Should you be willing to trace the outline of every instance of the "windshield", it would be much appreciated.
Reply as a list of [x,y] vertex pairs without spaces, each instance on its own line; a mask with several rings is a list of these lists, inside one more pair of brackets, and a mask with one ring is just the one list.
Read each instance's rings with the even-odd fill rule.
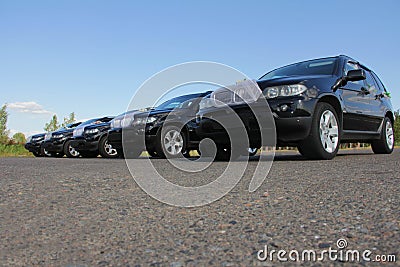
[[81,124],[80,126],[88,125],[96,122],[97,121],[101,120],[99,119],[92,119],[87,121],[86,121]]
[[192,94],[190,95],[185,95],[173,98],[161,104],[154,109],[158,110],[169,109],[173,109],[178,107],[184,102],[188,100],[193,99],[197,97],[199,97],[203,94]]
[[80,122],[76,123],[68,124],[65,126],[65,129],[72,129],[76,127],[82,123]]
[[325,59],[319,59],[301,62],[279,68],[268,73],[261,77],[260,80],[278,78],[283,77],[294,76],[317,75],[332,75],[334,71],[337,59],[338,58],[327,58]]

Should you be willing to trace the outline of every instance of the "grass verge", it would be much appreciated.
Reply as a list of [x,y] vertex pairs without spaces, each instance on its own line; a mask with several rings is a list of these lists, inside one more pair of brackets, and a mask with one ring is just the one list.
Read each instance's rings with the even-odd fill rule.
[[24,145],[20,144],[0,144],[0,157],[31,157],[34,155],[24,148]]

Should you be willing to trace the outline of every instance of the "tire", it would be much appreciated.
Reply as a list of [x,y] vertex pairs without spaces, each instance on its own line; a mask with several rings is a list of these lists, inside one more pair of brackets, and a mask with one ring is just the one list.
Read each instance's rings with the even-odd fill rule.
[[124,155],[123,150],[122,148],[118,148],[117,151],[119,158],[124,159]]
[[80,155],[84,158],[96,158],[98,156],[98,152],[96,151],[87,151],[83,152],[84,151],[80,152]]
[[36,157],[43,157],[41,153],[39,152],[32,152],[32,154]]
[[181,129],[177,127],[172,125],[167,125],[169,126],[162,127],[159,136],[156,146],[156,152],[159,157],[164,158],[173,158],[182,157],[186,152],[186,139],[185,135],[181,131]]
[[341,128],[336,111],[330,104],[322,102],[317,104],[312,120],[310,135],[304,140],[299,143],[298,148],[299,152],[308,159],[329,160],[335,158],[340,146],[340,138]]
[[258,151],[259,148],[248,148],[248,156],[251,157],[256,155]]
[[188,150],[186,148],[184,152],[182,152],[182,154],[184,157],[189,159],[193,157],[190,155],[190,151],[192,150]]
[[156,151],[152,149],[148,149],[147,151],[150,156],[156,158],[158,157],[158,155]]
[[117,158],[119,157],[117,149],[114,148],[108,143],[107,136],[104,136],[100,139],[99,144],[99,151],[100,155],[104,158]]
[[65,155],[64,154],[63,152],[58,153],[54,152],[50,152],[45,149],[42,146],[41,149],[41,155],[45,157],[50,157],[61,158]]
[[80,155],[80,153],[71,146],[71,140],[69,140],[65,142],[64,147],[64,154],[69,158],[78,158]]
[[41,146],[40,153],[43,157],[52,157],[52,154],[45,149],[43,148],[45,147]]
[[229,148],[218,146],[217,145],[217,150],[215,158],[216,161],[229,161],[231,157],[231,150],[229,146]]
[[381,135],[381,138],[378,140],[374,140],[371,144],[372,149],[375,154],[389,154],[393,152],[395,142],[394,137],[394,130],[393,125],[391,121],[388,117],[385,117],[383,124]]

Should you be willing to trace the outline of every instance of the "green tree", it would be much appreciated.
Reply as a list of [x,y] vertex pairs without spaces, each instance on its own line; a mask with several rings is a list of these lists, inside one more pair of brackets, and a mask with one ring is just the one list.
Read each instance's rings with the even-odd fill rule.
[[395,140],[396,145],[400,145],[400,116],[399,118],[400,114],[400,110],[396,111],[395,114],[396,118],[394,124]]
[[49,132],[57,130],[60,126],[58,122],[58,119],[56,114],[55,113],[49,123],[46,123],[44,129],[47,132]]
[[5,144],[3,143],[7,143],[9,138],[8,137],[9,132],[7,129],[8,112],[7,111],[7,104],[4,104],[0,110],[0,143]]
[[20,132],[16,133],[15,133],[12,138],[14,142],[14,143],[21,144],[25,144],[26,142],[26,138],[24,134]]
[[61,126],[64,127],[69,124],[74,123],[76,121],[75,114],[73,111],[72,113],[70,113],[68,117],[64,117],[63,122]]

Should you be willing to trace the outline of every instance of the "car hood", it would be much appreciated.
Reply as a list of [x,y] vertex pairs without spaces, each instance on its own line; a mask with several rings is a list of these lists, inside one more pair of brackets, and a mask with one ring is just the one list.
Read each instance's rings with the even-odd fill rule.
[[47,134],[45,133],[39,133],[41,134],[37,134],[30,136],[33,138],[43,137]]
[[306,75],[302,76],[287,76],[270,79],[264,80],[258,80],[257,83],[260,88],[261,89],[265,89],[265,88],[270,86],[285,85],[304,83],[308,81],[316,79],[330,78],[333,76],[331,75]]
[[58,130],[51,133],[55,134],[67,134],[72,133],[75,128],[71,128],[73,129],[66,129]]
[[88,125],[83,128],[88,129],[101,128],[108,127],[110,126],[110,122],[104,122],[106,123],[92,124]]
[[145,117],[150,116],[148,117],[155,116],[163,114],[166,114],[171,112],[175,109],[155,109],[150,111],[140,112],[135,114],[135,117]]

